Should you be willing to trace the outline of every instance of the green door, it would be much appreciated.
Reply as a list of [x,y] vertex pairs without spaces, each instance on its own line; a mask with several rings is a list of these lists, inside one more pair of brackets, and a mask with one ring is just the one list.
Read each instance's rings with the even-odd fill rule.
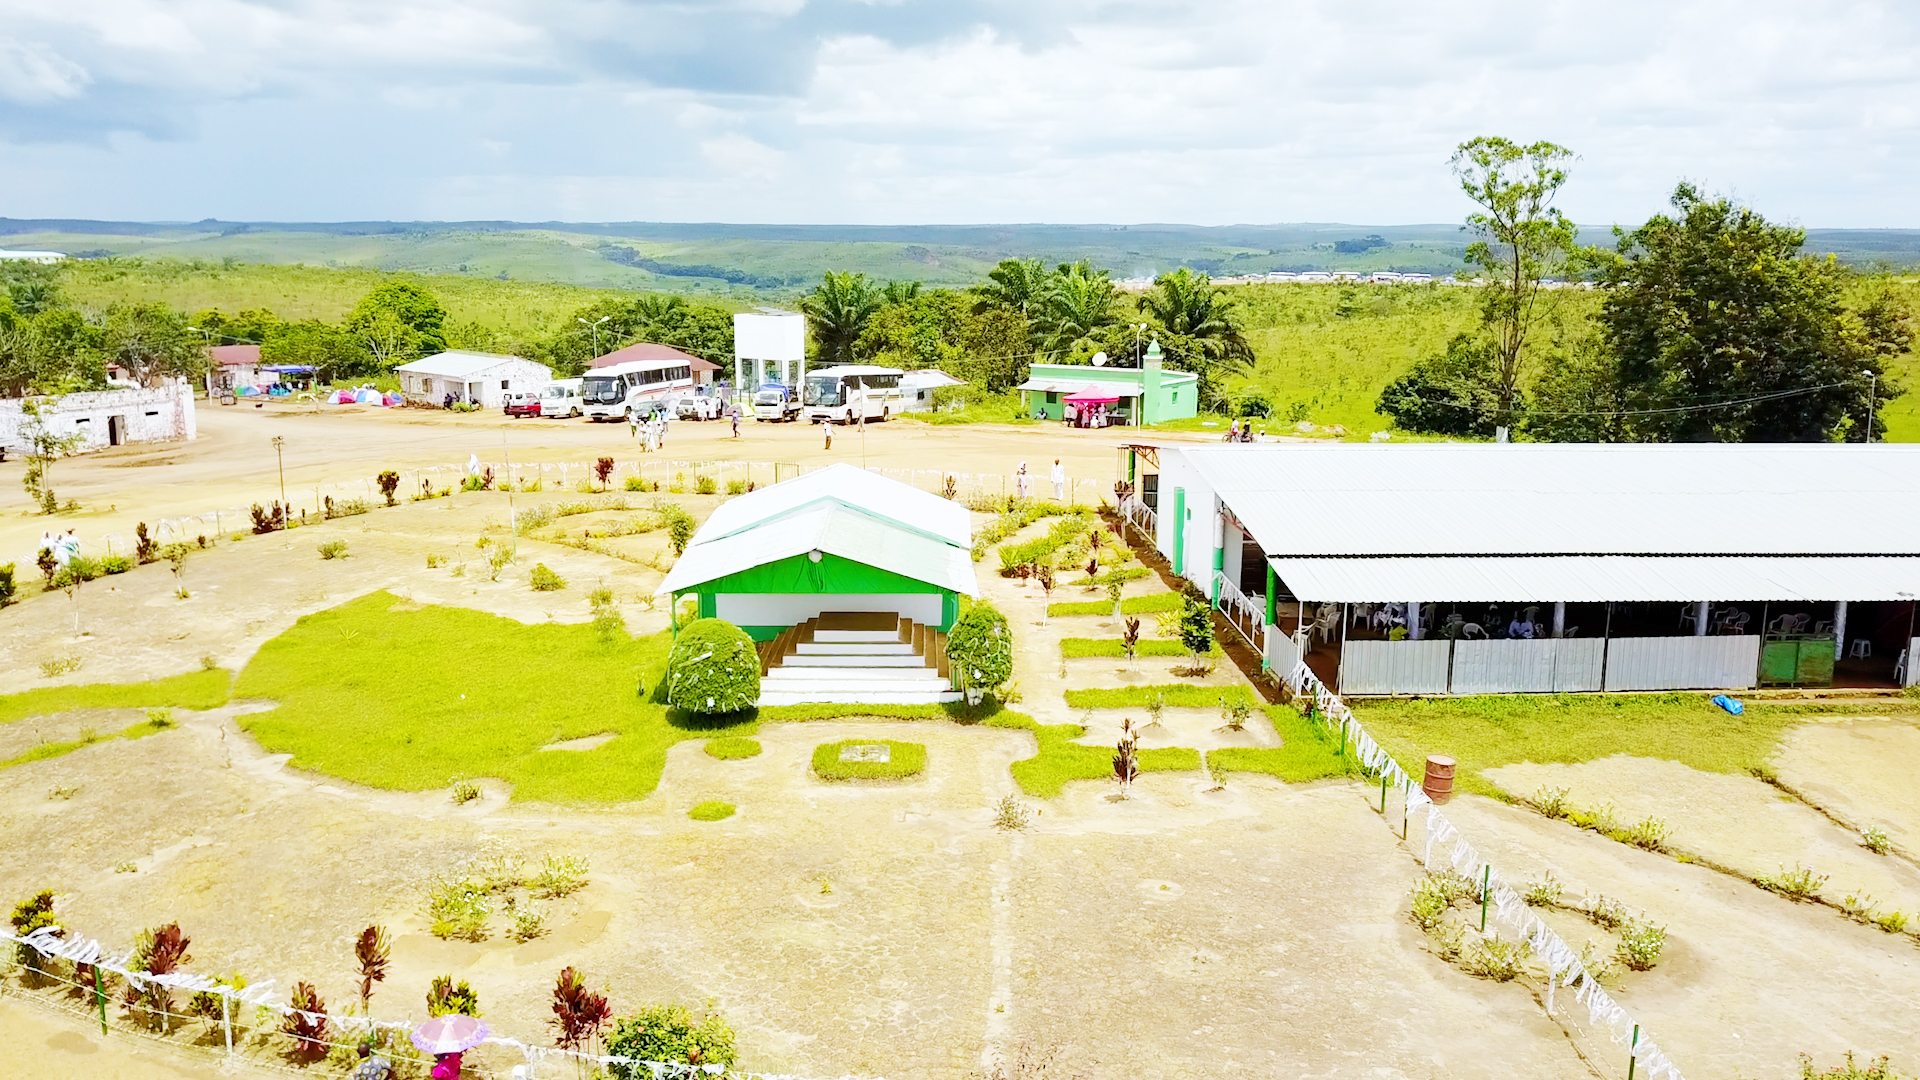
[[1830,686],[1833,681],[1835,657],[1834,639],[1830,638],[1812,638],[1801,641],[1796,674],[1797,684],[1805,686]]
[[1761,660],[1760,683],[1764,685],[1788,685],[1796,679],[1798,662],[1798,643],[1790,640],[1769,640],[1764,643]]
[[1834,638],[1809,636],[1766,640],[1762,645],[1760,683],[1766,685],[1826,686],[1832,685],[1834,662]]

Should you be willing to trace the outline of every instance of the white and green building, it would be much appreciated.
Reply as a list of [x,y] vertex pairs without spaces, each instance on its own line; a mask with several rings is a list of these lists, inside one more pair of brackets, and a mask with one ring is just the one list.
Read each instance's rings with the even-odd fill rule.
[[954,700],[945,668],[945,636],[959,614],[960,596],[977,597],[968,512],[959,504],[849,465],[838,464],[723,502],[697,532],[658,590],[678,607],[684,596],[696,599],[699,617],[718,617],[739,626],[760,645],[763,664],[762,705],[808,701],[907,702]]
[[1126,367],[1036,363],[1030,366],[1029,378],[1019,386],[1025,414],[1062,421],[1070,398],[1091,398],[1118,423],[1135,426],[1196,417],[1199,405],[1198,374],[1165,368],[1160,346],[1154,341],[1146,351],[1139,367]]

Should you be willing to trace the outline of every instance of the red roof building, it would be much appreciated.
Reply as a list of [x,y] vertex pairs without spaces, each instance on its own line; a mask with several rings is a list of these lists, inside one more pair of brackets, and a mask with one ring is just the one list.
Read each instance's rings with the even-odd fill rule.
[[708,385],[714,381],[713,373],[722,370],[719,364],[695,356],[664,344],[640,342],[595,358],[588,364],[589,370],[629,362],[671,360],[684,362],[689,365],[696,385]]

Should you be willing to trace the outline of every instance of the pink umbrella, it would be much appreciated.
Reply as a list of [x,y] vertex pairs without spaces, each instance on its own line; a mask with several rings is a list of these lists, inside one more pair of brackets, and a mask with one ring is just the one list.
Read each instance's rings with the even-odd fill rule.
[[482,1020],[459,1014],[448,1014],[430,1019],[412,1032],[410,1041],[423,1052],[436,1055],[461,1052],[480,1044],[489,1036],[489,1029]]

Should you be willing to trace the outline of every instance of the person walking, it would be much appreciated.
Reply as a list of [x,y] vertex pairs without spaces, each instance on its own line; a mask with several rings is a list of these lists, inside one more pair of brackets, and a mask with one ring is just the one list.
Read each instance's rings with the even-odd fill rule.
[[822,425],[825,434],[823,450],[831,451],[833,435],[833,425],[831,421],[822,419]]
[[1024,500],[1031,497],[1031,478],[1028,471],[1027,463],[1023,461],[1019,465],[1015,477],[1017,497]]
[[1055,501],[1060,502],[1065,502],[1066,473],[1062,461],[1056,458],[1052,466],[1050,475]]
[[736,439],[740,438],[740,412],[737,404],[729,406],[729,413],[732,429],[732,437]]

